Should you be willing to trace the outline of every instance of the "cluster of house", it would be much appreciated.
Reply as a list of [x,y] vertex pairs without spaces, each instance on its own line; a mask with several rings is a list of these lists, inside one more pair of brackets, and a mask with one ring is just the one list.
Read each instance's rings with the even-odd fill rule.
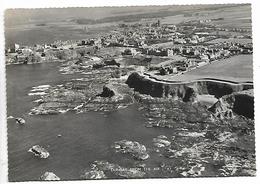
[[36,45],[33,49],[32,47],[21,46],[18,44],[14,44],[5,51],[6,53],[6,63],[25,63],[35,62],[39,62],[41,57],[45,56],[44,55],[43,49],[37,46]]
[[174,74],[185,71],[194,69],[194,68],[202,66],[212,62],[212,61],[230,57],[231,56],[241,54],[252,54],[253,52],[253,48],[251,43],[249,44],[227,43],[223,43],[221,44],[212,45],[209,47],[202,46],[198,47],[178,47],[171,49],[176,54],[182,55],[182,56],[186,57],[186,59],[175,61],[170,62],[170,64],[166,66],[161,66],[158,70],[161,75]]
[[182,56],[191,58],[191,57],[209,61],[211,60],[220,59],[224,57],[228,57],[233,55],[242,54],[252,54],[253,50],[252,43],[248,44],[228,43],[218,43],[220,44],[206,45],[199,45],[193,46],[195,45],[174,45],[171,47],[164,48],[164,47],[155,48],[153,47],[149,47],[134,49],[126,49],[124,53],[126,55],[136,55],[137,53],[141,53],[146,55],[161,56],[165,56],[170,57],[176,55],[182,55]]
[[[41,62],[54,61],[61,59],[61,54],[65,51],[71,55],[71,57],[77,57],[77,54],[79,54],[78,50],[82,48],[86,49],[85,45],[79,44],[83,42],[79,42],[68,40],[66,41],[55,41],[54,43],[50,44],[37,44],[33,46],[22,46],[18,44],[14,44],[5,50],[6,59],[6,63],[9,64],[25,64]],[[91,51],[88,53],[92,53]],[[89,47],[92,48],[92,46]]]

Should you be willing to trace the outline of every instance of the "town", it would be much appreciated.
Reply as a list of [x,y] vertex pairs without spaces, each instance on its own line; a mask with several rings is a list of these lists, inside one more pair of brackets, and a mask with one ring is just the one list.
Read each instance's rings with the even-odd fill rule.
[[[251,33],[246,29],[230,29],[217,27],[214,23],[215,19],[208,19],[204,20],[195,20],[185,21],[177,25],[169,24],[161,24],[160,20],[149,22],[150,23],[119,24],[117,29],[112,31],[106,35],[96,38],[77,41],[56,41],[51,44],[46,44],[30,46],[22,46],[16,43],[11,47],[6,49],[6,64],[31,64],[36,63],[70,60],[82,60],[92,57],[109,58],[125,60],[130,57],[138,59],[140,65],[145,64],[149,74],[155,74],[164,75],[173,74],[177,75],[182,73],[213,62],[236,55],[249,54],[253,54],[252,38]],[[116,54],[111,52],[99,53],[98,51],[107,49],[111,48],[122,51]]]

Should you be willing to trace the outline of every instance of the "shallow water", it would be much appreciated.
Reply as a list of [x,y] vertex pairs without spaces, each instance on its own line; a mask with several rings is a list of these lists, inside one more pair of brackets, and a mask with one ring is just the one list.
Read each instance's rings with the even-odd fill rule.
[[[70,113],[54,115],[32,116],[28,115],[29,110],[34,106],[32,101],[38,97],[28,95],[29,90],[34,86],[44,85],[48,84],[52,85],[61,83],[72,78],[81,77],[74,75],[63,75],[58,72],[58,63],[43,63],[45,64],[25,65],[7,65],[7,116],[22,117],[26,122],[25,126],[16,124],[14,119],[8,119],[8,144],[9,178],[10,181],[19,181],[38,180],[41,175],[47,171],[53,172],[62,179],[78,179],[85,169],[89,168],[89,164],[96,160],[104,160],[125,166],[132,167],[136,161],[132,158],[122,154],[116,153],[111,149],[111,145],[116,141],[126,139],[140,142],[145,145],[148,149],[152,147],[152,138],[162,134],[169,135],[172,130],[166,129],[144,128],[144,117],[138,109],[136,103],[127,108],[112,112],[101,113],[99,112],[91,112],[80,114]],[[32,154],[27,152],[29,148],[37,144],[44,146],[49,152],[51,156],[47,159],[43,159],[35,158]],[[145,161],[148,167],[157,167],[160,162],[161,158],[154,154],[152,159]],[[147,175],[147,177],[155,177],[160,175],[159,171],[157,176],[154,172],[152,176]],[[63,136],[58,137],[59,133]]]

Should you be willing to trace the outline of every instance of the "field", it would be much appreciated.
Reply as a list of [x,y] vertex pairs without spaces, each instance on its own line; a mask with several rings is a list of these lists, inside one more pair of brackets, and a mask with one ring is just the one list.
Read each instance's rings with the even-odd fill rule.
[[[192,20],[216,18],[224,18],[224,20],[216,21],[212,23],[225,27],[246,28],[251,29],[251,21],[250,6],[248,5],[226,5],[182,6],[157,6],[145,7],[95,8],[74,8],[58,9],[12,10],[7,10],[5,13],[5,30],[6,46],[9,46],[14,43],[18,43],[27,45],[31,45],[43,43],[51,43],[57,40],[78,40],[97,36],[108,33],[113,30],[114,26],[124,22],[128,23],[149,22],[161,19],[162,24],[166,23],[177,24],[186,20]],[[32,15],[36,18],[31,19]]]
[[251,22],[251,7],[249,6],[241,6],[243,7],[238,7],[228,8],[224,10],[219,11],[219,15],[222,16],[223,20],[215,21],[214,23],[218,25],[220,26],[218,27],[238,28],[247,29],[251,30],[252,27]]
[[224,60],[218,61],[216,61],[212,63],[193,70],[177,76],[172,75],[164,76],[157,76],[157,78],[168,80],[179,81],[189,81],[198,79],[203,78],[212,78],[237,82],[253,82],[253,64],[252,55],[238,55],[240,56],[235,56]]
[[66,22],[60,21],[62,22],[53,22],[45,24],[39,25],[34,24],[22,25],[18,25],[10,27],[5,27],[6,47],[14,43],[18,43],[23,45],[30,45],[46,43],[52,43],[57,40],[63,40],[61,41],[72,40],[77,40],[90,38],[94,38],[108,33],[114,28],[115,24],[110,23],[91,25],[87,26],[79,25],[73,22]]
[[197,20],[214,19],[223,18],[216,21],[211,22],[219,27],[230,28],[240,28],[247,29],[251,30],[251,7],[248,5],[242,5],[240,6],[232,6],[219,9],[218,7],[215,8],[202,10],[198,11],[194,10],[192,13],[188,12],[185,14],[173,16],[170,16],[163,18],[162,23],[174,24],[178,24],[182,21]]

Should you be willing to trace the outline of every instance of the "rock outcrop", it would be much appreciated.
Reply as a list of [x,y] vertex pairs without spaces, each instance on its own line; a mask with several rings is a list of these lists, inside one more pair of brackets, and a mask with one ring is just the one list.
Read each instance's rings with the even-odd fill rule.
[[245,116],[245,117],[253,119],[254,117],[254,100],[253,91],[251,88],[250,90],[246,90],[238,92],[233,93],[229,95],[226,95],[219,99],[213,106],[209,108],[210,111],[214,113],[215,116],[221,119],[229,118],[233,118],[233,112],[239,115]]
[[92,171],[88,171],[83,174],[82,176],[81,174],[81,179],[103,179],[107,178],[103,171],[97,170],[90,170]]
[[102,93],[97,95],[98,96],[102,97],[106,97],[110,98],[114,96],[115,94],[115,92],[107,86],[104,86],[103,89]]
[[22,125],[25,124],[25,120],[22,118],[15,118],[16,122],[17,123]]
[[38,145],[33,145],[35,146],[31,146],[33,147],[31,148],[27,151],[32,153],[37,157],[39,157],[44,159],[48,158],[50,154],[49,153],[46,149]]
[[[227,116],[222,119],[218,117],[212,112],[207,109],[208,107],[198,103],[185,102],[171,98],[163,98],[153,97],[136,92],[135,97],[139,105],[139,109],[144,115],[147,127],[165,129],[171,128],[175,131],[165,131],[165,135],[158,136],[152,139],[153,146],[150,151],[153,156],[166,157],[168,160],[159,166],[165,168],[171,168],[170,170],[182,177],[210,176],[208,173],[214,171],[215,176],[237,176],[241,175],[250,176],[254,176],[256,171],[255,162],[254,120],[246,117],[237,115],[237,109],[235,113],[236,103],[241,104],[244,99],[240,102],[235,100],[242,100],[236,96],[245,95],[253,97],[253,93],[248,90],[242,91],[233,93],[230,95],[226,95],[220,98],[220,102],[215,105],[217,112],[234,112],[233,118]],[[219,104],[226,104],[220,107]],[[248,107],[239,107],[243,109]]]
[[79,113],[89,111],[112,111],[116,110],[120,108],[124,108],[133,103],[132,94],[134,93],[129,89],[128,85],[119,80],[116,79],[109,81],[111,77],[110,73],[106,74],[108,75],[102,74],[96,76],[91,73],[84,78],[74,79],[68,82],[58,85],[53,86],[45,90],[45,95],[40,95],[40,98],[35,101],[37,103],[35,107],[30,110],[30,115],[45,115],[52,114],[65,113],[69,111],[73,111]]
[[45,172],[40,178],[41,180],[48,181],[58,181],[61,179],[59,177],[52,172]]
[[234,115],[233,116],[232,105],[228,103],[222,98],[220,98],[213,106],[208,109],[210,111],[214,113],[215,117],[219,118],[220,119],[232,119]]
[[120,63],[116,62],[116,60],[114,59],[106,59],[102,62],[104,62],[105,66],[115,66],[120,67]]
[[115,144],[113,146],[118,152],[125,153],[129,154],[136,159],[141,160],[145,160],[149,158],[149,156],[148,154],[145,146],[139,143],[134,141],[122,140],[121,141],[115,142]]
[[231,93],[253,88],[253,86],[248,84],[247,85],[243,84],[229,82],[225,81],[221,81],[212,79],[208,79],[196,81],[186,82],[175,82],[171,81],[167,82],[156,79],[151,79],[147,77],[141,75],[134,71],[128,78],[126,82],[130,88],[134,88],[134,90],[142,94],[150,95],[153,97],[164,97],[178,99],[185,101],[183,102],[192,101],[196,101],[196,94],[203,95],[207,94],[214,95],[217,99],[225,95],[231,94]]

